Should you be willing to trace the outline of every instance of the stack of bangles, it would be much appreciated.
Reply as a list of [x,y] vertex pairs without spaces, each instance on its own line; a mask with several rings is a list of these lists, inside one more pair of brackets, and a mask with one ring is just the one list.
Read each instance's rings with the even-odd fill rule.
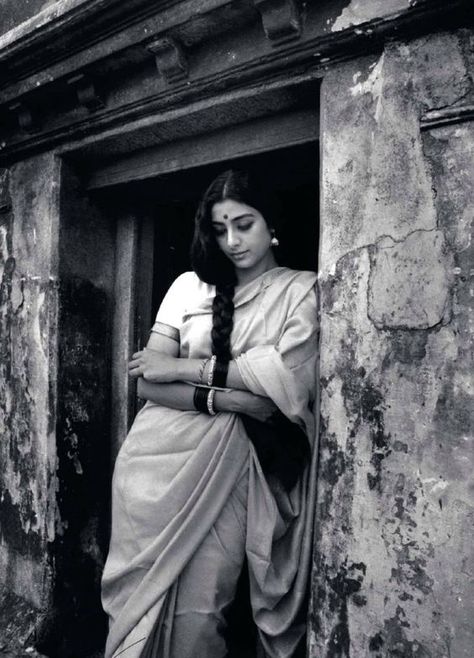
[[[225,390],[229,364],[225,362],[218,361],[216,355],[212,355],[210,359],[203,360],[200,368],[199,379],[199,384],[195,388],[193,402],[196,410],[212,416],[217,414],[214,408],[214,399],[216,390]],[[202,381],[208,362],[210,365],[206,384]]]

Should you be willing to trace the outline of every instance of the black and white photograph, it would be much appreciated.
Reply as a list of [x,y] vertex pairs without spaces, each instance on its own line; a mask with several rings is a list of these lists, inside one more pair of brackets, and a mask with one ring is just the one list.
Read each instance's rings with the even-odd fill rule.
[[474,0],[0,0],[0,658],[474,658]]

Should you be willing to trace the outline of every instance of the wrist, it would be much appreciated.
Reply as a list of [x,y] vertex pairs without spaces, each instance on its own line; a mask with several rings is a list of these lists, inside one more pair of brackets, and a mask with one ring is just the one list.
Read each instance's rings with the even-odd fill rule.
[[179,358],[179,356],[176,360],[176,380],[181,381],[199,382],[199,372],[202,362],[201,360],[195,359]]
[[235,413],[243,413],[247,407],[248,398],[248,394],[243,391],[234,389],[227,392],[217,390],[214,399],[214,406],[217,411],[225,411]]

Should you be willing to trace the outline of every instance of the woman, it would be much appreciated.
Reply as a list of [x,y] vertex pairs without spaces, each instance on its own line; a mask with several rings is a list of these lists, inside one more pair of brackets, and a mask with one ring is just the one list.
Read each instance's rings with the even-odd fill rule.
[[278,267],[272,248],[278,244],[271,222],[271,208],[242,172],[227,171],[209,186],[198,209],[191,253],[194,271],[182,274],[172,285],[161,305],[146,349],[133,355],[129,373],[138,379],[138,395],[148,401],[138,414],[117,459],[114,475],[111,546],[103,577],[103,605],[111,620],[105,657],[146,658],[219,658],[225,655],[225,613],[233,599],[245,556],[248,564],[252,612],[263,646],[270,657],[290,658],[305,630],[301,612],[306,590],[311,540],[312,477],[301,429],[312,444],[315,433],[313,410],[316,370],[316,309],[315,274]]

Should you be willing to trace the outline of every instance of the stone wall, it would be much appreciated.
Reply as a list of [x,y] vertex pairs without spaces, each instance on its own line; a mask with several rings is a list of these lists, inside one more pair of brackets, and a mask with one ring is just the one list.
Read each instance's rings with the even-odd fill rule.
[[16,28],[27,21],[31,22],[26,29],[29,31],[50,21],[83,3],[86,0],[22,0],[19,2],[16,0],[3,0],[0,4],[0,35]]
[[421,131],[420,118],[431,109],[452,107],[473,98],[471,33],[464,31],[452,34],[437,34],[407,43],[390,43],[380,55],[344,64],[327,73],[322,90],[322,216],[320,264],[322,332],[321,355],[321,455],[317,510],[310,655],[318,658],[339,656],[464,657],[472,656],[474,603],[472,531],[474,521],[472,379],[473,366],[468,334],[472,327],[472,231],[474,187],[474,125],[468,122]]
[[[0,443],[0,514],[1,518],[0,551],[0,582],[7,588],[9,595],[20,597],[33,609],[46,609],[49,597],[52,573],[52,558],[49,547],[55,533],[56,499],[56,376],[57,270],[59,165],[54,156],[44,155],[2,171],[0,179],[0,354],[0,423],[2,439]],[[19,609],[18,626],[11,633],[28,632],[28,623],[34,618],[23,608]]]

